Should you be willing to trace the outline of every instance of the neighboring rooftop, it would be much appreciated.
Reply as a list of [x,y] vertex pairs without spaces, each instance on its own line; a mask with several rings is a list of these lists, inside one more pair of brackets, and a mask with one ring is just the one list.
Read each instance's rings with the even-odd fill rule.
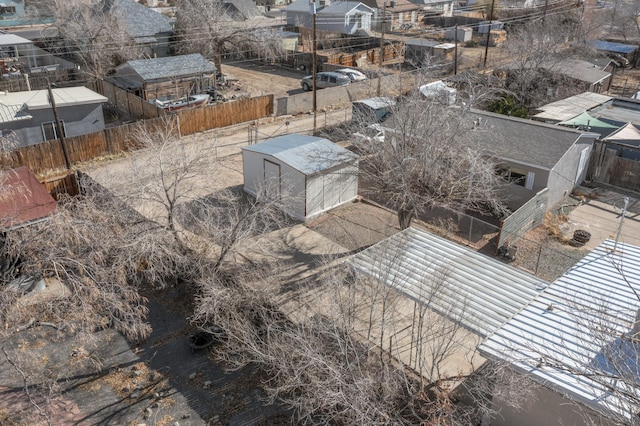
[[[505,160],[512,160],[516,162],[525,163],[548,169],[553,168],[556,164],[581,135],[589,133],[558,126],[550,125],[526,119],[521,119],[472,109],[469,119],[477,120],[480,116],[476,134],[471,137],[478,144],[480,148]],[[594,133],[594,137],[600,136]]]
[[127,61],[127,63],[144,81],[149,81],[187,75],[198,74],[211,74],[216,71],[216,67],[201,54],[184,55],[156,58]]
[[607,102],[597,106],[589,110],[589,114],[597,118],[619,126],[621,126],[629,122],[640,125],[640,101],[623,98],[615,98]]
[[298,134],[289,134],[267,140],[258,144],[242,147],[243,151],[255,152],[270,155],[304,174],[308,176],[322,171],[343,163],[356,160],[359,156],[326,139],[317,137]]
[[7,46],[26,45],[30,45],[34,43],[30,40],[14,34],[4,33],[0,33],[0,46]]
[[532,117],[534,120],[558,122],[572,119],[586,111],[610,101],[613,97],[591,92],[586,92],[547,104],[536,109],[542,111]]
[[416,228],[408,228],[351,257],[348,261],[352,267],[395,288],[417,302],[427,304],[445,317],[462,322],[464,327],[484,337],[493,333],[548,286],[547,282],[504,263],[455,243]]
[[[632,408],[634,404],[629,405],[619,399],[621,393],[610,391],[632,392],[635,402],[639,396],[637,388],[624,387],[624,381],[615,378],[623,378],[627,368],[637,375],[637,348],[631,348],[638,342],[630,340],[630,333],[637,320],[637,313],[640,306],[640,248],[607,240],[598,247],[536,297],[532,302],[480,345],[481,353],[485,356],[510,362],[517,369],[559,392],[598,410],[610,410],[629,417],[635,414],[628,411],[620,412],[621,407]],[[635,360],[623,359],[634,354]],[[637,376],[629,380],[637,381]]]
[[[52,90],[56,105],[58,107],[107,102],[107,98],[85,87],[71,87],[67,88],[56,88]],[[7,106],[21,106],[26,105],[28,110],[51,108],[48,92],[47,90],[32,90],[34,91],[10,92],[0,92],[0,104]]]
[[637,45],[626,44],[613,42],[603,41],[599,40],[594,42],[594,47],[598,50],[616,53],[623,54],[628,54],[632,53],[638,49]]
[[173,32],[173,24],[171,19],[166,16],[132,0],[105,0],[106,8],[110,8],[111,13],[114,17],[118,18],[130,36],[134,38],[147,37],[152,37],[157,34]]
[[332,2],[329,6],[322,9],[318,11],[318,14],[345,14],[357,8],[361,5],[369,11],[373,13],[373,9],[363,3],[356,1],[340,1],[336,2]]
[[610,73],[601,69],[602,68],[595,67],[593,63],[587,61],[572,59],[565,59],[554,67],[552,69],[556,72],[560,73],[568,77],[587,83],[591,85],[600,83],[611,75]]
[[43,185],[39,182],[34,174],[27,167],[21,167],[16,169],[11,170],[0,173],[0,229],[5,230],[24,226],[44,218],[49,215],[55,210],[57,205],[55,201]]

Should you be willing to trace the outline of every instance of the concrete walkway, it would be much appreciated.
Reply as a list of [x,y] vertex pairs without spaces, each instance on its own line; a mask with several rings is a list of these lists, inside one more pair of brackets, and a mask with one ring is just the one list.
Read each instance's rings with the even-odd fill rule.
[[[567,237],[571,236],[575,230],[582,229],[591,233],[591,239],[584,247],[591,251],[606,239],[615,239],[621,222],[625,195],[611,190],[597,189],[597,198],[592,200],[588,199],[585,203],[575,208],[569,215],[569,227],[567,231]],[[622,223],[619,242],[640,246],[640,199],[630,197],[627,212]]]

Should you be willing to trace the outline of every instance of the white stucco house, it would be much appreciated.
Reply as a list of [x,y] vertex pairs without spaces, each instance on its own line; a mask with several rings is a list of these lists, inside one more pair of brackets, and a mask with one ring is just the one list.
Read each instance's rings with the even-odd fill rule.
[[298,134],[290,134],[270,139],[242,149],[243,161],[244,191],[256,197],[266,189],[281,199],[283,207],[286,213],[299,220],[304,220],[355,199],[358,191],[358,156],[326,139]]

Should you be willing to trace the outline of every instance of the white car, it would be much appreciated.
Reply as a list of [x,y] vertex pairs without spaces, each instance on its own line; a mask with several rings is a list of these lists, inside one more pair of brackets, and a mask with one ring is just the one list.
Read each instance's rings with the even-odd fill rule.
[[341,74],[348,76],[352,83],[353,82],[367,80],[367,76],[363,73],[357,70],[348,68],[343,68],[345,69],[339,69],[334,71]]

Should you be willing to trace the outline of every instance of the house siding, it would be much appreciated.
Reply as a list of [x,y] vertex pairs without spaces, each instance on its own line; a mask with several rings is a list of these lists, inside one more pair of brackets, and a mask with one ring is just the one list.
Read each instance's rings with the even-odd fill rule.
[[[66,134],[69,137],[98,132],[105,128],[104,117],[101,104],[90,104],[88,105],[80,105],[65,107],[58,107],[58,112],[59,118],[63,121]],[[25,146],[38,144],[45,141],[41,125],[55,120],[52,109],[44,109],[42,110],[30,110],[29,113],[33,118],[29,120],[25,120],[3,124],[3,128],[14,130],[20,142],[20,146]]]
[[511,184],[502,189],[503,198],[507,204],[507,206],[510,210],[515,211],[527,202],[540,191],[547,187],[549,179],[549,171],[541,168],[514,162],[504,161],[500,161],[500,165],[504,165],[506,167],[519,169],[534,173],[533,184],[530,189],[524,186],[513,184]]

